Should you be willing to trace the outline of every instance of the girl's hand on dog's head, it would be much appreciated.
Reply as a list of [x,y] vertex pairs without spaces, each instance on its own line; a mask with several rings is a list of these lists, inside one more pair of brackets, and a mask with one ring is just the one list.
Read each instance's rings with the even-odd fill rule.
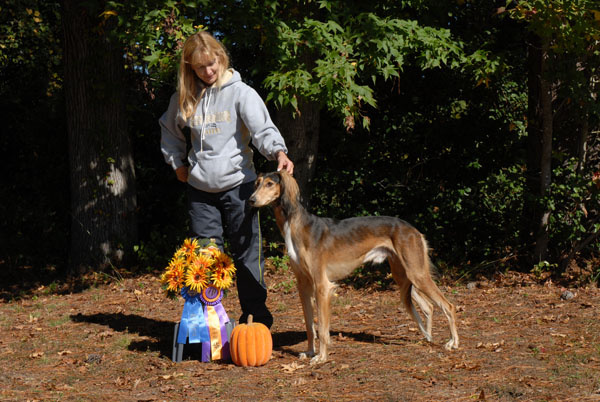
[[283,151],[278,151],[276,159],[277,157],[278,166],[277,171],[282,171],[280,170],[284,169],[291,175],[293,174],[294,166],[293,162],[291,161]]

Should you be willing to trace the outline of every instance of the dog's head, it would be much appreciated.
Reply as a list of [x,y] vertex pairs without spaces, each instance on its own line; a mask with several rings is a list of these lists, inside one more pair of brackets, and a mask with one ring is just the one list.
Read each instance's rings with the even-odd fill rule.
[[260,174],[255,182],[255,190],[249,200],[250,205],[257,208],[273,204],[281,204],[287,210],[290,205],[297,203],[299,194],[298,186],[294,178],[284,170],[280,171]]

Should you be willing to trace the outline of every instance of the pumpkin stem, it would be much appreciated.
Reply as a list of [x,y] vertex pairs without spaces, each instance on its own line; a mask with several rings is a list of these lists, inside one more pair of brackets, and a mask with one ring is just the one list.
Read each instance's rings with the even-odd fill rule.
[[249,314],[247,321],[247,324],[249,324],[253,323],[253,318],[252,314]]

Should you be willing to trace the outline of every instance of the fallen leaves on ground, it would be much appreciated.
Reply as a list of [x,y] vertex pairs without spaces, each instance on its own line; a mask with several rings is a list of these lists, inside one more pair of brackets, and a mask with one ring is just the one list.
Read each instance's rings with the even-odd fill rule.
[[[450,353],[442,347],[449,337],[447,319],[438,308],[434,313],[433,343],[428,343],[405,311],[396,289],[356,289],[349,285],[340,285],[332,302],[330,360],[323,364],[313,365],[297,356],[307,348],[305,328],[297,291],[277,284],[290,282],[291,277],[268,271],[267,280],[271,284],[268,302],[275,318],[273,328],[273,355],[268,363],[260,367],[242,368],[227,362],[202,363],[194,359],[174,364],[171,360],[174,323],[180,318],[183,301],[165,299],[159,287],[158,274],[120,279],[80,291],[55,294],[40,286],[36,295],[13,300],[0,300],[0,357],[3,363],[3,374],[0,378],[0,400],[107,400],[139,401],[203,399],[212,400],[403,400],[420,401],[443,400],[461,401],[484,400],[600,400],[600,348],[599,291],[594,285],[568,289],[549,282],[541,283],[526,275],[507,273],[488,280],[440,287],[444,294],[456,305],[461,348]],[[228,314],[233,320],[241,314],[234,288],[223,301]]]

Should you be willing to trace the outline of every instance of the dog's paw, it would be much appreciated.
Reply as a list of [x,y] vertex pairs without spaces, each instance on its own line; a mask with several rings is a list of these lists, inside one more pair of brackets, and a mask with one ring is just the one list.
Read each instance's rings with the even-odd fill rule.
[[302,360],[308,359],[309,358],[313,358],[311,357],[315,356],[315,352],[313,351],[307,351],[299,354],[299,358]]
[[325,363],[327,360],[327,356],[324,356],[320,354],[319,354],[315,356],[310,360],[310,365],[314,365],[322,363]]
[[452,339],[445,344],[445,349],[448,350],[458,349],[459,345],[458,340]]

